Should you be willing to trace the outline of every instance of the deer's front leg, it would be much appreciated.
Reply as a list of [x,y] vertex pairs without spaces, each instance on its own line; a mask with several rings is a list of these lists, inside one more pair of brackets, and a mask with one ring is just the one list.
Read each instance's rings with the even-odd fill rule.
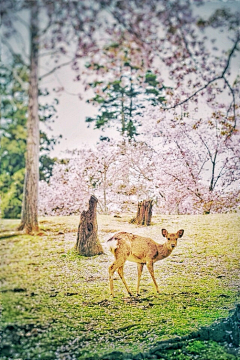
[[160,292],[158,286],[154,275],[153,262],[149,260],[146,264],[149,271],[149,273],[150,273],[154,283],[157,293],[159,293]]

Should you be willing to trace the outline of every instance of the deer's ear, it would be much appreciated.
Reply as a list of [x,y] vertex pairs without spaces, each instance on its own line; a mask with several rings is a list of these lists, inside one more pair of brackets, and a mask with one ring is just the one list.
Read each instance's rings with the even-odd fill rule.
[[184,230],[182,229],[177,232],[178,238],[181,238],[183,236],[184,232]]
[[163,237],[167,237],[168,233],[166,229],[162,229],[162,233]]

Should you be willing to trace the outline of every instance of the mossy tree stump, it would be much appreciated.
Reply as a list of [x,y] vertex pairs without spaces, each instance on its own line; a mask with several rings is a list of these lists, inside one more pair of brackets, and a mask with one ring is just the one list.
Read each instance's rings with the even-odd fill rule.
[[147,226],[151,225],[152,212],[153,200],[145,200],[138,202],[138,204],[137,215],[135,219],[135,223],[139,225],[147,225]]
[[89,203],[89,208],[87,211],[83,211],[80,216],[80,222],[78,228],[77,241],[76,245],[76,249],[80,255],[89,256],[99,255],[103,253],[103,249],[99,241],[98,237],[97,214],[96,210],[97,208],[97,204],[98,200],[95,196],[91,196]]

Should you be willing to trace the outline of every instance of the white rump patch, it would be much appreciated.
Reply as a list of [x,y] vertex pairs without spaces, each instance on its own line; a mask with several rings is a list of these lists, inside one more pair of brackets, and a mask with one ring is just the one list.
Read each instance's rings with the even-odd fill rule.
[[110,239],[112,240],[108,240],[107,244],[109,248],[110,251],[114,253],[114,252],[118,247],[118,240],[117,240],[114,238]]

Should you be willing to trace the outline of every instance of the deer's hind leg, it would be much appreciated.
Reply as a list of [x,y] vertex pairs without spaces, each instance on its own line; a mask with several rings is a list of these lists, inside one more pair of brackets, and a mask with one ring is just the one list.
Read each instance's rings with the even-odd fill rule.
[[123,259],[116,259],[109,268],[109,274],[110,288],[110,292],[113,297],[114,297],[113,284],[113,277],[114,273],[118,268],[118,272],[128,292],[129,292],[126,282],[123,276],[123,266],[126,260],[122,258]]
[[130,296],[132,295],[132,294],[129,289],[125,280],[123,273],[123,265],[118,268],[118,273],[120,277],[122,280],[123,284],[124,284],[127,291]]
[[143,269],[144,264],[142,263],[137,263],[138,276],[137,287],[137,295],[141,294],[140,293],[139,291],[140,281]]

